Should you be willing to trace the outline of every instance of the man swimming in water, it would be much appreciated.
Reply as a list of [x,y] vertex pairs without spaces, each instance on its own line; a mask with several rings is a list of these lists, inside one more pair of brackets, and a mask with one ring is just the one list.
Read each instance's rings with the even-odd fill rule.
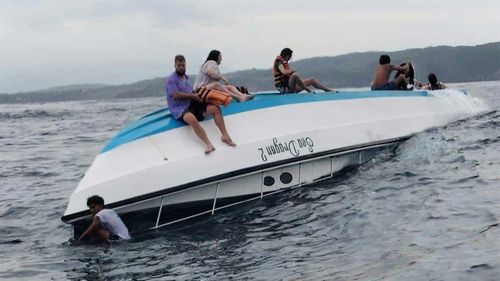
[[[379,64],[376,69],[374,81],[371,84],[371,91],[382,90],[398,90],[399,86],[405,84],[405,77],[404,75],[409,68],[409,65],[407,64],[403,66],[398,66],[391,64],[391,58],[387,55],[381,55],[379,59]],[[393,70],[402,72],[402,74],[396,77],[394,81],[389,82],[390,75]]]

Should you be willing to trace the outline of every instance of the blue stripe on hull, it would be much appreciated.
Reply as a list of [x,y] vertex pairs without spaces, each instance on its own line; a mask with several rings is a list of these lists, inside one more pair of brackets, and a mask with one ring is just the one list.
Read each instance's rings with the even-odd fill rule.
[[[254,100],[241,103],[233,103],[229,106],[222,109],[225,116],[255,110],[285,105],[314,102],[340,100],[345,100],[371,98],[400,97],[425,97],[430,95],[425,91],[367,91],[365,92],[352,92],[330,93],[308,94],[288,94],[284,95],[270,94],[265,94],[257,95]],[[163,108],[146,115],[124,128],[102,149],[101,153],[109,151],[123,144],[142,138],[160,133],[187,125],[183,122],[175,119],[170,115],[168,108]]]

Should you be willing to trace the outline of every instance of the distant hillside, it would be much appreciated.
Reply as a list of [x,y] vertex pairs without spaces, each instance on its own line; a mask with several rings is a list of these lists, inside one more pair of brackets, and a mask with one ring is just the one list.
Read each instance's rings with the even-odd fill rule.
[[39,90],[36,92],[59,92],[63,91],[80,90],[88,90],[100,88],[105,87],[110,85],[102,84],[74,84],[76,85],[61,86],[53,87],[45,89]]
[[[442,46],[419,49],[411,49],[394,52],[374,52],[354,53],[332,57],[318,57],[300,60],[292,62],[292,66],[304,77],[314,76],[325,82],[332,87],[360,87],[369,85],[373,77],[373,73],[378,61],[379,54],[386,53],[390,55],[393,63],[412,61],[416,67],[418,80],[426,80],[427,73],[434,72],[443,82],[463,82],[500,80],[500,42],[475,46],[462,46],[456,47]],[[164,77],[141,81],[131,84],[112,86],[93,84],[59,87],[41,91],[15,94],[0,94],[0,103],[42,102],[76,100],[125,98],[157,96],[162,96]],[[271,69],[250,69],[226,74],[234,85],[245,85],[252,91],[274,89]],[[271,65],[274,58],[270,58]]]
[[[375,68],[378,63],[378,59],[381,54],[386,53],[390,55],[393,63],[398,64],[403,62],[412,61],[416,68],[417,80],[427,80],[428,73],[432,72],[436,73],[439,79],[445,82],[464,82],[500,80],[500,42],[476,46],[468,46],[452,47],[444,46],[415,49],[393,52],[374,52],[354,53],[332,57],[318,57],[296,61],[290,64],[304,77],[315,77],[325,82],[332,87],[359,87],[368,86],[372,80]],[[246,85],[252,90],[262,90],[272,88],[273,84],[270,70],[259,70],[253,69],[226,74],[232,83]]]
[[85,87],[79,87],[67,86],[59,87],[63,90],[46,90],[14,94],[0,94],[0,103],[24,103],[47,102],[63,101],[82,100],[112,99],[119,98],[128,98],[141,97],[158,96],[162,95],[164,78],[155,78],[153,79],[145,80],[130,84],[110,86],[93,87],[89,88]]

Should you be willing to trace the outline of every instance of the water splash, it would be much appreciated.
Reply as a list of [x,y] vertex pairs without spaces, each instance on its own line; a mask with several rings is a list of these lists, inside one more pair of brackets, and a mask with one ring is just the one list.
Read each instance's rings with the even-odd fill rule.
[[447,90],[431,91],[430,94],[441,100],[442,103],[446,104],[449,108],[454,109],[457,113],[464,112],[466,114],[462,117],[468,117],[487,111],[489,108],[486,102],[479,98],[469,95],[466,91],[461,91],[465,94],[461,94],[459,90],[449,89],[445,89]]

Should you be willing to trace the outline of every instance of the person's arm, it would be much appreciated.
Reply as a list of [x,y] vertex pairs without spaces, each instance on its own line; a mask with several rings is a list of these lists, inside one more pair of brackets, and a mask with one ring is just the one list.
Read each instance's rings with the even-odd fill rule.
[[206,73],[209,77],[215,80],[225,80],[225,78],[218,70],[214,69],[208,69]]
[[78,242],[80,242],[87,236],[91,234],[97,230],[99,228],[100,224],[100,219],[96,216],[95,215],[91,224],[84,232],[80,237],[78,240]]
[[399,71],[404,73],[409,69],[409,65],[407,64],[404,66],[398,66],[391,64],[390,65],[390,69],[393,70]]
[[202,102],[200,98],[197,94],[193,94],[183,93],[180,92],[173,95],[174,100],[175,99],[186,100],[190,100],[195,102],[200,103]]
[[208,61],[204,67],[206,68],[203,72],[211,78],[215,80],[222,80],[227,84],[229,84],[229,80],[224,76],[220,73],[219,69],[216,62],[212,61]]
[[440,85],[442,90],[443,89],[447,89],[447,87],[444,83],[440,82],[438,82]]
[[278,68],[282,74],[286,75],[290,75],[294,73],[295,71],[296,70],[289,69],[287,70],[281,62],[278,66]]
[[200,102],[200,100],[198,96],[194,94],[180,92],[178,85],[174,81],[170,81],[167,83],[167,87],[166,89],[167,95],[171,95],[174,100],[190,100],[198,102]]
[[172,95],[173,99],[178,100],[191,100],[197,102],[201,102],[200,98],[195,94],[191,94],[179,92],[176,93]]

